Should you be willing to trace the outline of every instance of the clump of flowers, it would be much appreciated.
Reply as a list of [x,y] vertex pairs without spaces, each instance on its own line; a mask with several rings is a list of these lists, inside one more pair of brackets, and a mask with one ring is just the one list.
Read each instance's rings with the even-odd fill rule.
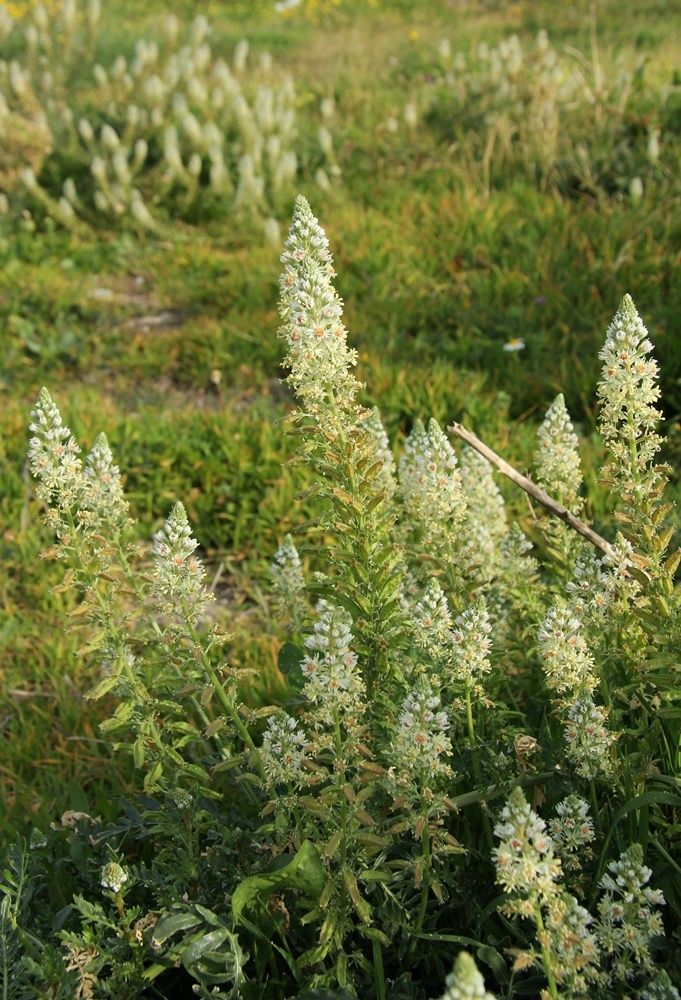
[[305,639],[307,654],[301,664],[305,682],[301,694],[315,706],[314,718],[317,723],[333,727],[341,716],[349,726],[353,718],[363,714],[365,687],[357,667],[357,657],[351,648],[353,639],[350,616],[344,609],[326,601],[320,601],[312,634]]
[[643,863],[643,853],[640,844],[632,844],[622,855],[619,860],[610,862],[600,884],[606,892],[599,904],[599,923],[597,929],[599,944],[604,954],[610,957],[612,963],[609,982],[627,982],[644,971],[651,972],[654,967],[650,949],[653,939],[663,934],[663,925],[660,913],[654,908],[665,904],[663,892],[648,886],[653,871]]
[[269,718],[262,742],[261,755],[268,786],[273,789],[280,785],[296,788],[305,785],[309,778],[309,772],[305,769],[308,756],[306,751],[307,739],[305,735],[298,727],[298,721],[284,712]]
[[198,543],[193,537],[184,506],[178,502],[173,507],[162,528],[155,534],[153,550],[154,558],[154,593],[162,601],[165,614],[180,613],[188,622],[195,623],[204,611],[210,596],[204,585],[205,569],[195,553]]
[[577,773],[589,781],[600,775],[607,778],[612,772],[612,750],[617,736],[607,726],[607,715],[604,709],[596,705],[590,696],[586,695],[576,699],[568,708],[564,725],[567,758],[574,764]]
[[539,647],[543,660],[548,686],[558,693],[575,695],[581,692],[591,692],[596,687],[597,681],[594,661],[583,635],[581,622],[569,605],[564,602],[558,602],[550,609],[544,620],[538,633]]
[[484,980],[472,956],[467,952],[460,952],[456,960],[453,971],[445,979],[446,988],[441,1000],[494,1000],[494,995],[486,991]]
[[595,838],[593,822],[589,814],[589,804],[577,795],[571,794],[557,804],[554,817],[549,821],[549,829],[556,851],[559,855],[565,869],[579,869],[590,856],[589,846]]
[[[47,16],[41,3],[34,7],[23,21],[12,22],[6,41],[12,52],[11,60],[0,63],[0,105],[4,151],[0,158],[0,187],[11,211],[19,212],[25,204],[76,233],[91,225],[123,225],[142,232],[159,231],[165,219],[230,212],[278,242],[277,217],[290,196],[293,180],[303,171],[327,192],[340,173],[328,119],[322,126],[323,111],[301,115],[293,79],[278,68],[268,52],[253,56],[245,39],[235,45],[231,63],[214,51],[211,24],[199,14],[185,30],[175,16],[162,19],[151,39],[137,38],[132,56],[114,50],[108,63],[96,63],[93,52],[111,49],[100,41],[108,31],[103,18],[91,16],[92,5],[80,0],[58,7]],[[73,165],[74,173],[68,175],[53,151]],[[79,72],[82,65],[92,66],[91,80]]]
[[293,219],[281,259],[284,269],[281,279],[280,313],[283,321],[280,336],[286,341],[288,353],[284,363],[290,370],[288,380],[310,412],[322,412],[331,395],[337,405],[352,404],[358,385],[351,371],[356,362],[356,352],[347,346],[347,331],[342,321],[342,304],[332,283],[334,273],[328,240],[305,198],[298,196]]
[[404,451],[399,464],[399,480],[406,511],[431,542],[448,540],[457,535],[464,521],[466,510],[466,501],[463,490],[461,474],[453,447],[435,419],[431,418],[426,428],[420,420],[415,421],[412,431],[405,443]]
[[537,433],[539,447],[534,458],[538,483],[556,500],[573,513],[578,513],[582,505],[580,493],[582,482],[582,474],[578,446],[579,442],[565,404],[563,395],[559,394],[548,409],[544,420]]
[[531,809],[520,788],[516,788],[504,808],[494,831],[500,842],[494,853],[497,870],[497,880],[510,898],[503,906],[506,913],[529,919],[534,923],[540,951],[519,952],[514,966],[520,970],[539,963],[547,978],[548,989],[541,995],[556,1000],[560,990],[565,989],[568,995],[579,995],[587,991],[590,983],[599,981],[598,963],[599,953],[595,935],[591,929],[593,918],[560,884],[562,868],[544,821]]

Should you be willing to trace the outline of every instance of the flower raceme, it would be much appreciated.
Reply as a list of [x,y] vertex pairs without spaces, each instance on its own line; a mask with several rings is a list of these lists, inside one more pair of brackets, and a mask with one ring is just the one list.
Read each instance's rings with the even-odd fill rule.
[[453,447],[435,419],[431,418],[426,428],[420,420],[416,420],[410,435],[405,443],[404,452],[399,464],[399,481],[406,510],[430,540],[450,538],[459,531],[465,517],[467,506],[462,484],[461,474]]
[[211,597],[204,585],[205,569],[195,554],[198,542],[193,538],[184,506],[178,502],[172,509],[162,528],[155,534],[153,548],[154,562],[153,585],[155,595],[163,602],[164,614],[178,614],[194,625],[202,614]]
[[356,352],[347,346],[347,332],[342,320],[342,304],[331,281],[335,274],[327,237],[303,196],[297,196],[293,218],[281,259],[284,269],[280,282],[280,312],[283,322],[280,333],[289,348],[284,363],[290,370],[288,380],[310,413],[320,413],[333,402],[340,407],[352,406],[359,385],[351,371],[356,362]]
[[602,374],[598,389],[599,400],[601,405],[600,429],[611,455],[608,471],[619,487],[640,501],[652,484],[643,476],[660,447],[661,439],[655,429],[662,413],[655,406],[660,396],[657,362],[650,356],[654,346],[630,296],[626,294],[608,329],[604,346],[599,355],[603,362]]
[[579,442],[566,408],[563,395],[559,394],[549,408],[542,424],[537,433],[538,447],[535,457],[538,483],[556,500],[573,513],[578,513],[582,505],[580,494],[582,483],[582,474],[578,446]]

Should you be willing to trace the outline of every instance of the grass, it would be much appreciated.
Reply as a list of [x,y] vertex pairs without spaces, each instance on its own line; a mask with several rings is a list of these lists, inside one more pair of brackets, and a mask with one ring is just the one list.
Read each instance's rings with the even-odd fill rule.
[[[541,187],[519,170],[492,169],[489,186],[482,185],[473,132],[462,131],[442,94],[429,111],[429,70],[437,42],[444,36],[463,49],[517,30],[525,38],[545,26],[554,42],[589,50],[588,5],[549,2],[461,4],[457,3],[342,5],[330,21],[318,6],[284,21],[265,6],[209,4],[225,52],[243,35],[296,72],[302,113],[330,95],[337,104],[336,141],[343,179],[328,195],[302,183],[332,242],[352,343],[358,348],[367,401],[379,402],[393,440],[406,432],[412,413],[463,420],[522,466],[531,455],[533,424],[560,388],[594,450],[592,401],[603,332],[623,293],[630,290],[650,328],[661,365],[671,460],[681,451],[681,348],[677,328],[681,296],[679,185],[681,119],[672,81],[681,51],[673,14],[681,5],[646,0],[624,20],[614,0],[599,4],[598,39],[606,67],[618,56],[647,57],[649,83],[670,85],[665,107],[634,107],[640,122],[661,122],[664,154],[636,204],[622,191],[579,192]],[[78,809],[92,796],[104,816],[113,796],[131,787],[132,774],[115,764],[97,733],[97,711],[82,701],[89,669],[63,621],[70,597],[58,590],[62,568],[39,556],[49,541],[40,526],[24,464],[27,415],[41,383],[50,386],[68,422],[87,443],[104,428],[126,478],[130,501],[148,535],[179,497],[219,578],[218,593],[229,595],[234,654],[261,672],[253,692],[278,684],[273,626],[263,597],[269,559],[283,533],[304,516],[292,499],[300,481],[282,463],[292,451],[278,423],[291,401],[278,381],[281,350],[276,338],[278,252],[227,218],[176,227],[161,238],[141,242],[126,234],[104,232],[75,238],[55,229],[32,233],[7,227],[0,235],[0,322],[4,362],[0,380],[0,562],[1,585],[0,666],[4,678],[0,827],[7,834],[31,820],[44,824],[65,808]],[[136,37],[154,24],[155,6],[142,1],[120,5],[108,45],[132,47]],[[412,132],[400,122],[405,101],[412,94],[424,102],[422,119]],[[519,354],[504,353],[503,344],[520,336],[527,347]],[[598,520],[600,491],[591,483],[590,508]],[[188,16],[194,5],[173,4],[177,15]],[[385,126],[391,116],[399,120],[397,133]]]

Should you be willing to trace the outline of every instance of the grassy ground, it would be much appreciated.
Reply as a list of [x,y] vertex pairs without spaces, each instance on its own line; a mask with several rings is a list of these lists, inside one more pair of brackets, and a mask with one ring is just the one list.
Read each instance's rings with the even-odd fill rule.
[[[352,342],[358,348],[367,401],[379,402],[392,437],[399,439],[414,414],[462,419],[522,465],[530,453],[532,424],[560,388],[590,438],[599,347],[607,324],[625,290],[631,292],[650,328],[662,367],[671,459],[680,454],[681,348],[677,330],[681,296],[679,184],[681,105],[649,107],[642,96],[627,127],[644,129],[661,122],[663,155],[637,203],[622,190],[573,191],[559,184],[545,186],[503,164],[483,183],[474,126],[460,122],[443,101],[426,102],[433,52],[443,36],[462,49],[515,32],[528,39],[544,26],[555,43],[589,51],[591,23],[586,3],[443,3],[343,4],[332,14],[315,2],[291,18],[273,17],[267,5],[206,4],[226,53],[246,34],[255,48],[267,48],[296,74],[302,109],[332,95],[337,103],[336,140],[343,178],[329,194],[301,182],[331,239]],[[70,597],[57,589],[63,570],[39,555],[49,541],[41,527],[24,464],[28,413],[41,383],[49,386],[71,426],[87,444],[104,428],[126,477],[131,505],[147,535],[177,497],[183,500],[218,579],[218,592],[235,632],[234,655],[258,667],[264,687],[277,682],[273,636],[263,597],[268,560],[282,534],[302,516],[291,500],[299,486],[296,470],[280,468],[291,448],[277,423],[291,401],[278,380],[281,349],[276,339],[278,252],[226,217],[194,227],[184,224],[145,244],[120,232],[75,239],[59,230],[34,234],[6,228],[0,240],[0,337],[3,349],[0,426],[0,668],[3,673],[0,828],[9,831],[32,815],[40,822],[94,798],[102,814],[132,776],[116,771],[96,727],[96,713],[82,699],[89,671],[64,623]],[[609,73],[617,57],[646,58],[649,85],[674,87],[674,73],[681,65],[681,40],[671,29],[681,4],[646,0],[623,18],[615,1],[599,4],[598,37],[603,64]],[[121,3],[107,43],[132,49],[135,37],[154,24],[155,4]],[[402,122],[404,104],[411,96],[422,104],[419,125],[409,130]],[[502,345],[520,336],[526,350],[507,354]],[[597,521],[600,497],[594,486],[590,503]],[[178,15],[195,9],[189,3],[172,5]]]

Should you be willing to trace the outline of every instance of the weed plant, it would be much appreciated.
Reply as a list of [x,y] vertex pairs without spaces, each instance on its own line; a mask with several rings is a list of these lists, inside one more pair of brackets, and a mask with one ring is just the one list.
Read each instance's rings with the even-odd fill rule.
[[269,52],[254,59],[244,38],[235,47],[231,63],[213,53],[209,20],[199,14],[187,28],[170,12],[152,38],[138,38],[130,51],[107,51],[107,63],[97,61],[106,39],[99,0],[67,2],[51,13],[39,2],[21,22],[4,12],[0,16],[0,41],[8,55],[0,63],[0,208],[30,226],[46,217],[77,234],[89,226],[120,224],[144,232],[159,230],[167,217],[194,221],[234,212],[243,224],[261,229],[277,243],[279,216],[300,171],[313,177],[327,191],[339,171],[330,130],[321,113],[301,132],[293,79],[276,68]]
[[[460,997],[677,997],[681,885],[678,861],[679,631],[675,513],[666,498],[668,470],[660,461],[658,368],[649,336],[631,298],[625,295],[606,333],[598,391],[599,425],[608,456],[599,474],[610,498],[607,556],[543,515],[534,526],[534,548],[478,453],[456,451],[438,420],[415,421],[396,463],[378,411],[362,407],[327,238],[303,197],[298,198],[282,259],[280,307],[288,380],[299,405],[287,421],[309,515],[272,555],[271,588],[281,619],[282,694],[275,704],[254,708],[243,699],[244,673],[211,609],[213,597],[184,506],[176,502],[150,548],[139,545],[113,455],[103,434],[85,456],[45,388],[32,411],[29,462],[55,543],[45,555],[64,564],[63,586],[77,596],[68,620],[93,675],[89,699],[111,707],[101,732],[141,776],[144,793],[127,801],[118,820],[104,823],[91,811],[73,811],[9,850],[4,866],[0,979],[13,996],[89,997],[208,996],[257,998]],[[565,507],[582,512],[583,488],[577,436],[561,396],[548,411],[536,444],[536,477]]]

